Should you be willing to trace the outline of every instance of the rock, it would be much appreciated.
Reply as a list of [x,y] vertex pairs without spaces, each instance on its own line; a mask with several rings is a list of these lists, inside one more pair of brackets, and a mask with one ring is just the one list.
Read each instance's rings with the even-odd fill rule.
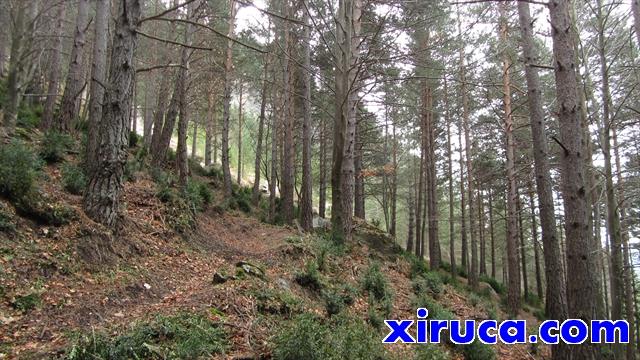
[[224,275],[217,272],[216,271],[213,275],[212,283],[215,285],[221,284],[226,282],[232,278],[229,277]]
[[146,290],[150,290],[151,289],[151,285],[147,284],[149,283],[144,283],[143,285]]
[[236,262],[236,267],[240,268],[245,274],[257,277],[261,279],[265,279],[265,273],[263,269],[255,265],[245,261],[241,261],[237,263]]
[[288,281],[286,279],[282,278],[278,278],[276,281],[276,285],[282,289],[282,290],[286,290],[289,291],[290,289],[290,285]]

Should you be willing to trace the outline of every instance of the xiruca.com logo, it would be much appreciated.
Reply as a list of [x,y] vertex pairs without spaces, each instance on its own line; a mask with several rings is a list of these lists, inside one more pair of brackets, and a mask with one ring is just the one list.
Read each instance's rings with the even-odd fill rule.
[[449,320],[427,319],[429,313],[426,308],[418,308],[416,314],[418,320],[384,320],[390,331],[382,341],[384,343],[439,343],[446,339],[455,344],[469,344],[475,341],[476,339],[486,344],[496,344],[500,342],[506,344],[541,343],[550,344],[557,344],[561,342],[568,344],[580,344],[586,341],[593,343],[629,343],[629,325],[627,321],[621,320],[592,320],[589,325],[585,321],[578,319],[567,319],[561,323],[557,320],[546,320],[539,325],[537,334],[528,334],[526,320],[508,320],[500,322],[493,320],[486,320],[478,322],[473,320]]

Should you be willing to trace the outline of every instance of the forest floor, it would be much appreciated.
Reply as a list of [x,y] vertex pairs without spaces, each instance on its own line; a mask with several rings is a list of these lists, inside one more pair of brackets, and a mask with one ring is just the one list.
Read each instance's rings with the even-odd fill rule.
[[[158,200],[156,185],[148,174],[141,172],[125,185],[123,226],[113,238],[81,212],[81,196],[71,195],[62,188],[58,164],[45,167],[45,180],[39,185],[51,200],[73,208],[77,215],[69,224],[57,227],[44,225],[18,215],[8,201],[0,199],[0,207],[15,221],[16,231],[0,233],[0,359],[64,358],[80,334],[104,333],[114,336],[127,331],[133,324],[149,320],[160,314],[168,315],[183,312],[202,314],[222,325],[228,335],[229,345],[221,359],[248,359],[271,358],[273,331],[292,316],[268,294],[286,292],[300,300],[303,311],[326,317],[325,304],[318,292],[298,284],[295,277],[318,255],[318,236],[304,235],[291,227],[270,225],[260,221],[254,208],[249,214],[210,206],[198,215],[195,229],[185,234],[179,234],[171,228],[166,204]],[[409,261],[382,232],[358,220],[355,239],[342,254],[327,254],[322,276],[325,282],[346,284],[358,289],[362,276],[373,260],[378,263],[394,294],[391,318],[414,319],[415,311]],[[500,319],[506,318],[494,300],[473,301],[461,278],[457,285],[447,284],[437,300],[457,317],[467,319],[488,319],[488,307],[496,307]],[[541,347],[535,351],[529,345],[499,346],[493,347],[499,359],[521,359],[544,358],[549,349]],[[360,293],[346,311],[366,321],[369,308],[367,294]],[[395,344],[388,347],[399,358],[413,358],[415,346]],[[462,359],[463,355],[453,348],[447,348],[452,359]],[[522,315],[533,325],[537,320],[524,311]],[[213,203],[221,201],[217,190]],[[381,339],[386,330],[380,329]]]

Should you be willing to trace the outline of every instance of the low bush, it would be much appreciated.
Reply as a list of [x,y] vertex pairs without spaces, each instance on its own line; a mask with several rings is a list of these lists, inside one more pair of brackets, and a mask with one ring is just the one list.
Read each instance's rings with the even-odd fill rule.
[[18,296],[13,300],[12,305],[15,309],[20,311],[26,313],[36,308],[40,305],[42,301],[40,295],[40,294],[33,292],[26,295]]
[[377,360],[386,358],[386,351],[381,342],[379,335],[368,326],[361,319],[347,316],[335,316],[325,322],[311,314],[304,314],[295,318],[278,331],[273,340],[274,345],[273,358],[277,360],[339,360],[344,359]]
[[437,297],[442,293],[443,289],[443,281],[440,275],[436,272],[426,272],[414,278],[413,283],[412,281],[414,293],[428,292],[432,296]]
[[228,346],[227,337],[223,329],[217,324],[205,317],[200,315],[183,313],[172,316],[158,316],[151,322],[138,324],[125,333],[114,338],[110,338],[104,334],[87,334],[81,337],[66,354],[66,360],[87,360],[101,359],[105,360],[128,359],[186,359],[209,358],[216,354],[224,352]]
[[43,112],[43,108],[41,105],[29,106],[24,103],[19,109],[17,116],[17,126],[21,127],[30,128],[35,128],[39,126]]
[[82,168],[74,164],[66,163],[61,166],[61,174],[63,186],[69,193],[76,195],[81,195],[86,187],[87,182],[87,178]]
[[497,294],[502,295],[506,293],[506,289],[505,285],[499,282],[496,279],[489,276],[482,276],[478,279],[489,284]]
[[44,135],[44,136],[40,146],[40,157],[48,163],[56,163],[63,160],[68,150],[70,150],[73,144],[73,139],[68,135],[54,131],[50,131]]
[[0,232],[13,233],[16,229],[15,220],[8,211],[9,210],[5,209],[3,203],[0,203]]
[[19,141],[15,140],[7,145],[0,146],[0,194],[12,200],[16,201],[25,197],[36,191],[36,181],[41,174],[41,163],[36,154],[23,143]]
[[263,289],[258,291],[254,295],[256,298],[256,307],[259,312],[264,314],[281,315],[288,318],[295,314],[302,313],[303,307],[301,300],[288,290],[284,290],[280,291],[271,289]]
[[382,301],[392,297],[393,295],[390,287],[387,280],[382,272],[378,263],[372,262],[365,273],[361,281],[361,285],[364,291],[368,292],[370,296],[374,299],[378,301]]
[[406,257],[410,264],[410,278],[412,279],[415,277],[429,272],[429,268],[427,264],[424,260],[420,259],[413,254],[409,253],[406,253]]
[[295,281],[300,285],[311,289],[317,291],[322,289],[322,283],[320,278],[320,274],[318,270],[318,267],[315,261],[310,261],[306,263],[305,272],[299,272],[295,274]]
[[451,359],[451,355],[445,350],[441,347],[435,344],[421,344],[416,346],[416,350],[414,360],[447,360]]
[[325,304],[325,308],[328,316],[332,316],[338,314],[343,310],[345,306],[344,298],[338,293],[330,290],[328,291],[323,291],[322,296]]
[[142,137],[140,136],[134,132],[129,132],[128,144],[130,148],[134,148],[139,144]]
[[463,355],[465,360],[494,360],[496,357],[494,350],[491,346],[483,343],[478,340],[474,340],[471,344],[463,345],[458,345],[461,347],[461,351]]
[[199,211],[203,211],[207,205],[211,203],[213,199],[213,194],[209,188],[207,184],[203,183],[193,179],[189,179],[187,183],[184,191],[186,199],[190,203],[194,210]]

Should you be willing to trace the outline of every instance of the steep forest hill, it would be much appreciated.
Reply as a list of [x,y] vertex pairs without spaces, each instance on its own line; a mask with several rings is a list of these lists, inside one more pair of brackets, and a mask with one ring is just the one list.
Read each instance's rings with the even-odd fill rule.
[[[0,149],[0,283],[0,359],[48,359],[178,359],[201,358],[250,359],[521,359],[544,358],[549,349],[522,345],[489,347],[478,342],[468,346],[438,345],[381,345],[385,318],[413,318],[416,306],[428,307],[433,317],[474,319],[505,318],[501,303],[501,285],[481,283],[479,294],[469,291],[464,276],[452,280],[446,271],[430,271],[424,262],[400,250],[384,232],[362,221],[357,222],[353,241],[338,247],[322,231],[306,235],[290,227],[264,223],[264,209],[250,205],[250,191],[236,187],[232,201],[223,200],[221,176],[217,168],[204,169],[192,163],[193,177],[184,196],[179,195],[170,162],[165,169],[151,170],[132,136],[124,197],[125,211],[120,226],[114,234],[87,218],[81,209],[84,176],[79,166],[79,142],[65,136],[45,137],[37,130],[18,128],[18,138]],[[532,314],[542,311],[527,305],[521,316],[536,324]],[[18,191],[32,194],[17,200]]]

